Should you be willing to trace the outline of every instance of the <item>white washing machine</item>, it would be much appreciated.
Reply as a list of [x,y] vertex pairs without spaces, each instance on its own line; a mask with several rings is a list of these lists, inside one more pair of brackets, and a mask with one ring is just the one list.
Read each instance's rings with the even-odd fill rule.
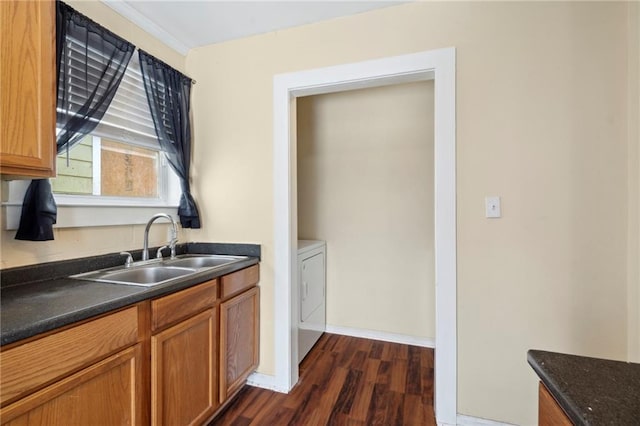
[[301,362],[313,346],[324,332],[326,327],[326,245],[325,241],[303,240],[298,240],[298,291],[299,305],[298,344],[298,361]]

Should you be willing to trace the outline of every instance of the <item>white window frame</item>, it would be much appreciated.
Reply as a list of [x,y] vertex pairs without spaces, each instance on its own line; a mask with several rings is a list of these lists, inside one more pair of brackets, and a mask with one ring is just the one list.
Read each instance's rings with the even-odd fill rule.
[[[54,198],[58,207],[57,223],[52,227],[57,228],[70,228],[145,224],[151,216],[157,213],[165,213],[176,217],[181,190],[178,179],[169,179],[167,183],[170,200],[162,199],[143,200],[139,198],[133,199],[126,197],[97,197],[54,194]],[[3,230],[17,230],[22,209],[24,195],[29,184],[30,180],[8,181],[8,200],[2,203]]]

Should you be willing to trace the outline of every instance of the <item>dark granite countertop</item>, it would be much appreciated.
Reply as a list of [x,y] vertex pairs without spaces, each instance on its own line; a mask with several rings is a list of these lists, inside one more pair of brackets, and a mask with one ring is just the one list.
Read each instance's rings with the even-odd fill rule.
[[[70,275],[115,266],[122,264],[124,257],[116,253],[100,256],[12,268],[0,271],[0,323],[1,345],[6,345],[60,327],[145,300],[171,293],[194,285],[247,267],[260,262],[260,245],[243,244],[189,243],[178,246],[178,254],[217,254],[250,256],[249,258],[214,270],[205,270],[182,279],[148,288],[147,287],[102,283],[66,278]],[[136,260],[140,258],[141,252],[136,250],[133,254]]]
[[640,364],[594,358],[535,350],[528,350],[528,361],[541,380],[575,425],[613,425],[617,426],[640,425]]

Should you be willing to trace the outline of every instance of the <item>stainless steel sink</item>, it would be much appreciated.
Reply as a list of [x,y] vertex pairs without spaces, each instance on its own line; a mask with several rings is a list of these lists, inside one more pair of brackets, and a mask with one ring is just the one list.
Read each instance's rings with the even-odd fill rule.
[[164,283],[174,279],[195,273],[195,269],[189,268],[166,266],[142,266],[123,269],[97,271],[73,276],[71,277],[81,279],[101,282],[122,284],[144,286],[152,286]]
[[178,259],[166,260],[163,263],[169,266],[194,268],[198,269],[205,268],[215,268],[235,262],[239,260],[247,259],[247,257],[241,256],[206,255],[184,255],[177,258]]
[[158,285],[208,269],[214,269],[248,258],[244,256],[204,255],[182,255],[174,259],[154,260],[133,263],[130,267],[123,266],[74,275],[69,278],[101,282],[149,287]]

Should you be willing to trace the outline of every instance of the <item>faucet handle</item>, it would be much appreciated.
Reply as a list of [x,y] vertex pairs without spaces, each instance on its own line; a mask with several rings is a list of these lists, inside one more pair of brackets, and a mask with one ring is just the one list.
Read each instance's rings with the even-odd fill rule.
[[127,256],[125,263],[125,267],[129,267],[132,265],[133,261],[132,255],[128,252],[120,252],[120,255]]
[[161,246],[160,249],[159,247],[156,253],[156,257],[157,259],[161,259],[163,258],[162,254],[162,250],[166,248],[167,248],[166,244],[165,246]]

